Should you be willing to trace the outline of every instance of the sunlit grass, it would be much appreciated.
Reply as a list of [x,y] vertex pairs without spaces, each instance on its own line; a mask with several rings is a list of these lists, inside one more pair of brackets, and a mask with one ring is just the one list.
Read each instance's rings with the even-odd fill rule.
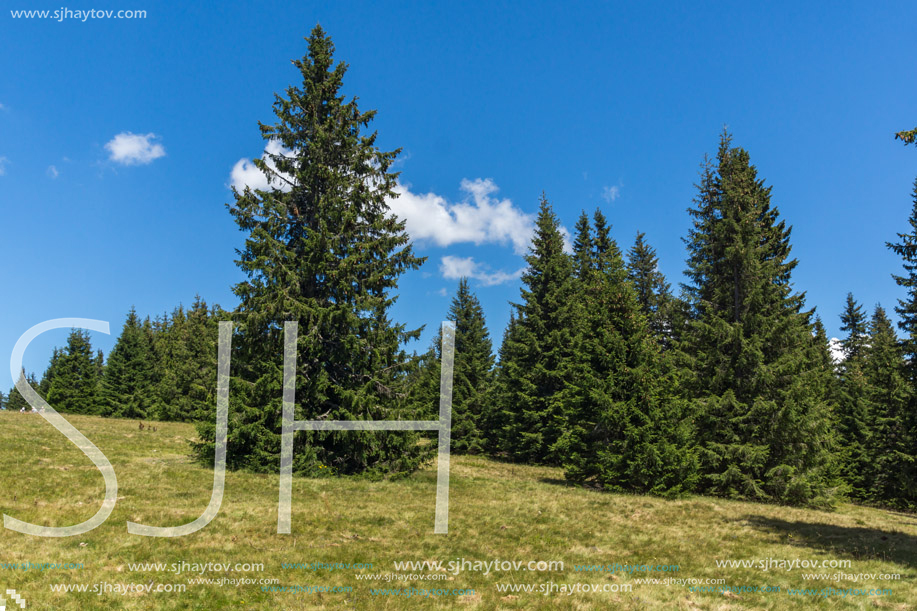
[[[213,472],[188,460],[188,441],[195,435],[192,425],[157,423],[155,432],[132,421],[73,416],[68,418],[108,456],[119,478],[118,504],[106,524],[82,536],[56,539],[30,537],[4,529],[0,535],[0,563],[83,563],[84,569],[36,571],[0,570],[0,590],[17,589],[34,609],[382,609],[454,607],[488,609],[798,609],[907,609],[916,608],[917,516],[846,505],[834,513],[695,497],[672,501],[649,497],[605,494],[564,485],[561,470],[513,465],[476,457],[452,457],[449,536],[434,535],[435,464],[403,480],[388,482],[326,479],[294,480],[292,535],[277,535],[278,477],[228,472],[222,510],[209,526],[191,536],[169,539],[128,535],[125,521],[168,527],[195,520],[209,502]],[[39,416],[0,412],[0,509],[7,515],[43,525],[64,526],[79,523],[97,512],[104,494],[103,478],[87,458]],[[264,563],[264,572],[210,572],[208,578],[277,578],[280,585],[353,586],[352,593],[266,593],[257,585],[188,585],[185,594],[130,594],[52,593],[50,584],[145,583],[179,584],[199,575],[128,571],[128,563]],[[400,583],[356,580],[355,573],[393,573],[395,560],[457,560],[563,560],[564,572],[463,572],[445,581]],[[800,597],[779,593],[696,593],[681,585],[635,585],[635,577],[724,578],[729,586],[778,586],[786,588],[891,588],[894,595],[878,597]],[[720,569],[715,559],[851,559],[851,568],[813,570],[818,573],[900,573],[899,581],[824,582],[801,579],[806,570]],[[577,593],[571,596],[497,592],[496,583],[540,584],[545,582],[633,584],[632,593]],[[679,564],[679,573],[639,575],[574,572],[574,564]],[[475,589],[475,596],[427,598],[371,596],[370,588],[426,587]],[[318,571],[281,569],[281,562],[372,562],[373,570]]]

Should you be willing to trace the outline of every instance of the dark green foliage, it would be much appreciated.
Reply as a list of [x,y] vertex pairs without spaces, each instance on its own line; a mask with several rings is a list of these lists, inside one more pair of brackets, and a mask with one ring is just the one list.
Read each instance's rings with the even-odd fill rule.
[[847,333],[841,342],[845,358],[838,368],[838,391],[836,411],[836,421],[840,447],[841,472],[845,481],[850,485],[852,498],[866,500],[871,481],[869,459],[866,453],[867,430],[872,417],[869,382],[864,371],[864,352],[868,344],[867,323],[862,307],[854,299],[852,294],[848,293],[844,311],[841,315],[841,330]]
[[[385,200],[394,196],[396,174],[389,171],[398,151],[384,152],[375,147],[376,133],[363,134],[376,112],[360,112],[355,99],[347,101],[340,91],[347,65],[333,62],[334,44],[318,25],[308,39],[308,55],[294,63],[301,73],[302,87],[288,87],[286,97],[275,95],[276,124],[260,126],[263,139],[279,141],[289,154],[268,154],[276,170],[260,159],[254,162],[270,178],[271,190],[235,192],[230,212],[247,238],[237,263],[248,279],[233,288],[241,302],[234,316],[237,326],[228,446],[228,465],[273,472],[279,468],[282,391],[282,342],[284,321],[299,322],[296,401],[296,420],[412,420],[418,415],[406,400],[405,378],[412,364],[402,345],[420,333],[388,319],[399,276],[424,262],[413,254],[404,226],[390,211]],[[293,471],[300,474],[318,473],[322,465],[339,474],[390,474],[412,472],[430,455],[430,446],[419,445],[415,432],[326,431],[295,434]],[[213,425],[203,425],[198,451],[204,460],[213,460]]]
[[58,368],[58,364],[61,352],[59,348],[55,347],[53,350],[49,365],[42,377],[37,389],[40,396],[47,398],[51,383],[56,374]]
[[89,332],[74,328],[68,337],[67,346],[58,356],[54,374],[48,391],[47,402],[59,412],[83,414],[96,414],[100,412],[99,392],[99,367],[90,342]]
[[909,374],[912,384],[917,382],[917,179],[915,179],[912,194],[912,208],[908,223],[911,229],[906,233],[898,233],[899,243],[893,243],[889,242],[885,245],[902,258],[906,275],[893,275],[896,284],[907,289],[906,298],[898,300],[898,306],[894,309],[899,316],[898,327],[904,332],[903,343],[904,355],[910,365],[910,370]]
[[595,236],[590,235],[584,214],[578,224],[573,259],[577,264],[573,304],[576,314],[576,338],[568,389],[564,393],[564,425],[562,434],[552,450],[562,461],[568,479],[610,490],[674,494],[693,488],[696,463],[692,448],[690,423],[684,416],[685,403],[666,390],[668,381],[662,374],[659,349],[652,336],[636,292],[630,282],[621,253],[601,212],[595,211]]
[[154,380],[156,360],[153,348],[153,331],[149,319],[142,323],[132,306],[129,312],[119,337],[111,353],[101,381],[100,394],[102,415],[125,418],[150,418],[157,398],[154,392]]
[[878,305],[869,324],[869,337],[863,366],[868,383],[869,400],[872,407],[865,446],[868,459],[865,479],[869,484],[867,500],[878,504],[909,509],[917,508],[917,461],[912,417],[908,409],[912,395],[907,383],[900,346],[891,323],[883,309]]
[[[482,308],[477,298],[470,289],[466,278],[461,278],[446,319],[455,321],[455,338],[453,379],[451,443],[453,452],[463,454],[478,454],[485,451],[483,422],[493,379],[494,355]],[[428,353],[424,355],[422,365],[423,381],[419,383],[417,391],[426,417],[435,419],[439,417],[439,397],[442,350],[441,330]]]
[[565,390],[572,371],[576,332],[576,311],[574,302],[573,261],[563,250],[563,241],[558,220],[546,199],[542,196],[534,237],[526,260],[528,267],[522,277],[521,303],[515,305],[515,314],[511,329],[504,337],[495,393],[495,426],[499,426],[500,450],[514,460],[535,463],[559,464],[561,460],[554,447],[565,427],[564,416]]
[[799,504],[825,503],[833,496],[832,438],[820,351],[813,340],[811,313],[802,311],[804,295],[792,292],[791,273],[797,262],[790,258],[790,230],[770,203],[770,189],[759,179],[746,151],[731,147],[729,135],[723,135],[715,164],[706,162],[692,214],[694,224],[687,240],[689,252],[686,293],[690,301],[692,319],[682,347],[687,358],[686,390],[695,399],[703,476],[700,490],[728,497]]
[[670,348],[673,342],[672,331],[673,323],[672,318],[674,305],[670,286],[659,269],[656,251],[644,240],[645,234],[641,232],[637,234],[634,246],[628,251],[628,277],[633,285],[641,311],[646,316],[651,334],[663,348]]
[[[917,180],[915,180],[912,195],[912,209],[908,220],[909,232],[896,234],[900,240],[896,243],[887,243],[888,247],[902,258],[905,275],[892,275],[897,284],[906,289],[906,297],[899,300],[895,310],[899,316],[898,326],[903,332],[900,345],[903,362],[903,375],[907,388],[904,408],[896,406],[895,401],[889,398],[887,404],[878,408],[889,412],[895,416],[884,415],[888,419],[886,431],[895,437],[886,441],[892,454],[884,464],[895,466],[897,472],[886,474],[893,480],[883,484],[876,496],[886,502],[903,506],[913,506],[917,497],[914,490],[917,485],[917,400]],[[898,396],[896,387],[890,382],[883,390]],[[895,484],[901,489],[896,495],[892,490]]]
[[157,400],[151,416],[161,420],[191,421],[195,420],[213,423],[215,418],[218,323],[222,319],[227,319],[228,315],[216,305],[211,310],[200,296],[196,296],[191,308],[187,311],[181,306],[155,324],[154,347],[157,369],[154,381]]
[[[4,405],[7,410],[18,412],[23,408],[27,411],[31,411],[31,407],[26,401],[14,384],[7,396]],[[39,383],[34,373],[31,373],[25,376],[27,381],[35,390],[39,387]],[[26,374],[23,369],[23,374]]]

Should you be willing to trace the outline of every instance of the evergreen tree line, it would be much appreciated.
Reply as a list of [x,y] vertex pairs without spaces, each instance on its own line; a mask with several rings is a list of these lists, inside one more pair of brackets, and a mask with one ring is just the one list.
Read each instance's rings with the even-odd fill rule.
[[[456,323],[452,439],[454,452],[485,454],[516,462],[560,466],[570,481],[598,489],[670,495],[699,493],[764,502],[826,506],[847,495],[862,502],[913,508],[917,502],[917,182],[909,230],[888,246],[903,258],[905,274],[894,278],[908,292],[898,305],[900,340],[880,306],[870,319],[850,295],[843,317],[843,362],[835,364],[823,324],[792,284],[791,232],[747,153],[723,133],[716,155],[703,163],[690,216],[686,278],[676,294],[659,269],[656,253],[641,233],[625,254],[601,210],[578,217],[569,253],[553,206],[542,196],[521,288],[496,356],[479,301],[463,278],[447,315]],[[132,310],[106,364],[81,331],[73,331],[64,350],[56,350],[42,380],[30,379],[59,411],[123,417],[197,421],[199,439],[192,451],[204,463],[214,460],[217,322],[234,322],[227,459],[229,468],[277,472],[282,440],[284,341],[288,323],[296,323],[294,418],[298,421],[408,420],[435,419],[439,410],[440,340],[425,355],[409,355],[404,346],[422,332],[390,320],[400,275],[424,263],[414,252],[404,224],[387,208],[399,174],[390,170],[400,150],[381,151],[368,127],[375,115],[341,93],[347,65],[333,60],[334,44],[320,26],[315,26],[304,58],[294,61],[303,83],[275,96],[273,124],[259,124],[264,141],[280,143],[253,162],[269,179],[266,189],[235,189],[228,210],[246,238],[236,263],[246,278],[232,288],[240,303],[230,314],[199,301],[157,321],[140,320]],[[293,472],[302,475],[402,476],[433,458],[436,446],[417,432],[311,430],[294,434]],[[16,407],[16,390],[5,402]]]
[[[134,308],[130,309],[120,334],[106,361],[102,352],[93,350],[88,332],[78,329],[71,330],[65,347],[54,349],[48,366],[39,380],[34,374],[27,374],[27,380],[49,404],[62,413],[87,414],[123,418],[188,421],[211,417],[215,400],[217,323],[225,314],[218,306],[211,308],[198,297],[189,310],[179,305],[172,313],[157,318],[141,320]],[[14,385],[8,394],[4,407],[9,410],[31,409]]]
[[[884,309],[877,305],[870,319],[850,294],[842,318],[841,361],[835,362],[823,324],[791,284],[790,229],[770,202],[770,188],[760,180],[747,152],[734,146],[725,132],[716,157],[703,165],[687,239],[687,281],[677,297],[660,271],[656,254],[641,232],[624,258],[601,211],[577,220],[572,254],[564,253],[561,227],[548,202],[542,198],[519,303],[514,303],[495,365],[481,307],[463,279],[448,315],[456,324],[456,380],[453,397],[453,440],[455,452],[485,453],[516,462],[562,466],[569,481],[603,489],[671,495],[692,492],[759,501],[825,506],[842,497],[868,503],[906,508],[917,506],[917,184],[909,230],[888,246],[904,258],[906,274],[894,279],[909,290],[897,309],[906,338],[900,341]],[[439,354],[436,344],[424,357],[417,397],[432,415],[438,398]]]

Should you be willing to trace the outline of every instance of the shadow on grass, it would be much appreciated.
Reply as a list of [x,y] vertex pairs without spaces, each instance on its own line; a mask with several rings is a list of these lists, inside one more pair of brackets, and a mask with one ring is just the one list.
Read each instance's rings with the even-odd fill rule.
[[756,515],[748,515],[743,519],[756,529],[784,536],[784,542],[792,545],[817,549],[858,560],[869,560],[874,559],[891,562],[910,568],[917,568],[917,536],[906,533],[866,527],[852,527],[827,524],[784,520]]

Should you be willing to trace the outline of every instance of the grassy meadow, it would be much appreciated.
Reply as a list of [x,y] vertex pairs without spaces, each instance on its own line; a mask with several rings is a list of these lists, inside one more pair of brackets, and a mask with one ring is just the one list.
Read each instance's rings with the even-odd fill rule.
[[[199,517],[210,499],[213,472],[189,461],[188,444],[195,430],[187,424],[156,423],[156,432],[135,421],[69,416],[69,420],[105,453],[115,468],[119,485],[117,506],[105,524],[81,536],[39,539],[4,529],[0,534],[0,593],[13,588],[27,602],[27,609],[393,609],[412,608],[539,609],[917,609],[917,516],[850,505],[827,512],[696,497],[674,500],[596,492],[567,486],[559,469],[516,466],[477,457],[452,456],[449,535],[434,535],[435,463],[404,480],[378,482],[332,479],[294,479],[292,535],[277,535],[278,477],[246,473],[228,473],[222,509],[210,525],[192,535],[170,539],[129,535],[126,520],[157,526],[177,526]],[[86,457],[40,416],[0,412],[0,503],[4,514],[42,525],[66,527],[95,515],[105,491],[101,475]],[[405,582],[357,579],[359,574],[431,574],[431,570],[395,570],[394,562],[463,559],[470,561],[564,561],[564,570],[437,571],[446,579]],[[716,560],[851,560],[848,568],[717,568]],[[53,585],[131,584],[185,584],[186,592],[60,592]],[[731,588],[760,587],[778,591],[697,592],[683,584],[637,583],[644,578],[721,579]],[[263,570],[137,570],[134,564],[263,564]],[[678,565],[678,572],[575,571],[574,565]],[[891,589],[891,595],[793,595],[789,588]],[[899,574],[900,580],[803,580],[804,572],[859,574]],[[260,584],[229,581],[275,579],[275,586],[311,586],[353,588],[345,592],[264,591]],[[559,588],[561,584],[632,586],[631,592],[540,592],[537,587]],[[469,589],[473,595],[374,595],[371,589]],[[284,563],[371,563],[373,568],[282,568]],[[82,565],[78,568],[20,568],[44,563]],[[536,584],[534,592],[504,590],[512,585]],[[187,583],[202,577],[211,583]]]

